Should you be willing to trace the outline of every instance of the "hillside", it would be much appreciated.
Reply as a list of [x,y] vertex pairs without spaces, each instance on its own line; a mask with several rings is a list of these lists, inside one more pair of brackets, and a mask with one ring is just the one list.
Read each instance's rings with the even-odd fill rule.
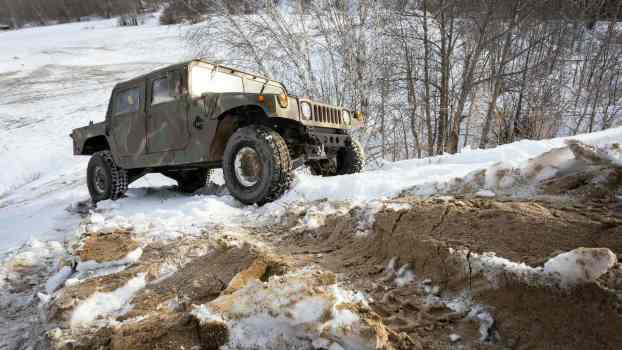
[[73,157],[69,135],[70,129],[103,119],[110,90],[116,82],[189,57],[181,37],[186,27],[160,27],[152,20],[143,26],[118,28],[113,20],[60,25],[0,33],[0,63],[0,227],[0,349],[192,349],[344,349],[621,348],[619,295],[622,291],[622,270],[617,262],[622,250],[622,219],[619,198],[622,175],[621,127],[570,138],[518,142],[486,150],[464,150],[458,154],[383,164],[359,174],[325,178],[298,171],[292,188],[279,200],[263,206],[244,206],[229,195],[220,180],[192,195],[179,194],[169,179],[151,175],[132,185],[126,198],[89,208],[85,179],[86,158]]

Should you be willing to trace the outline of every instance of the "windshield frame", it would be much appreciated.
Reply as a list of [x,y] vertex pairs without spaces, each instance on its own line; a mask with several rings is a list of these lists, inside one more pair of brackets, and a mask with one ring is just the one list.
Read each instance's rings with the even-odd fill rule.
[[[286,87],[282,83],[265,77],[241,71],[236,69],[210,63],[203,61],[193,61],[188,68],[188,92],[191,97],[199,97],[205,94],[212,93],[253,93],[258,94],[264,90],[275,90],[279,92],[266,92],[269,94],[288,94]],[[194,73],[196,68],[210,70],[213,74],[226,75],[240,79],[240,88],[231,89],[230,86],[219,89],[210,90],[205,88],[198,91],[193,81],[198,76]],[[234,82],[230,80],[229,83]]]

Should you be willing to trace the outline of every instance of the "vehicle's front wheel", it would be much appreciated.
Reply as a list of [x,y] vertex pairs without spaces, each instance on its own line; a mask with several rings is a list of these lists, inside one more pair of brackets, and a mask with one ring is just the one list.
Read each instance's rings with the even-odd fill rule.
[[337,152],[337,166],[336,170],[338,175],[351,174],[358,173],[362,171],[364,167],[365,163],[365,155],[364,150],[361,144],[353,139]]
[[87,168],[87,184],[91,198],[95,202],[110,199],[115,200],[121,198],[127,190],[128,186],[128,179],[127,172],[123,169],[117,166],[110,151],[101,151],[92,155]]
[[261,205],[274,200],[281,196],[290,186],[292,175],[292,164],[287,145],[282,137],[275,131],[267,127],[254,125],[238,129],[230,138],[225,149],[223,160],[223,173],[228,190],[235,198],[245,204],[257,204]]
[[334,158],[327,159],[313,160],[306,162],[306,164],[312,175],[328,177],[338,175],[352,174],[361,172],[363,170],[365,163],[365,156],[363,148],[357,141],[352,140],[339,150]]

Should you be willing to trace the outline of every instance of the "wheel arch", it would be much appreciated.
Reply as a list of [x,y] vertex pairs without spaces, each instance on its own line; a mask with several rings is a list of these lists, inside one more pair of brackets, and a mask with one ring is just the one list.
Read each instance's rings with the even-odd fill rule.
[[270,128],[276,131],[287,140],[292,138],[287,136],[293,131],[300,130],[294,134],[300,134],[302,125],[298,122],[291,119],[278,117],[269,115],[262,106],[250,104],[252,105],[243,105],[231,108],[223,112],[216,118],[218,122],[214,136],[210,146],[209,158],[213,161],[222,161],[226,145],[232,135],[240,128],[251,125],[262,125]]
[[105,135],[97,135],[86,139],[81,149],[81,155],[92,155],[97,152],[102,151],[111,150],[109,142]]

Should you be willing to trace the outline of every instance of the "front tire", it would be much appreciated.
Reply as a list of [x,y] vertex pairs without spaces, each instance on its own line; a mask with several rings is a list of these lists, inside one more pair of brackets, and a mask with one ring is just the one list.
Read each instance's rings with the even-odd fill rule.
[[93,154],[88,164],[87,171],[87,185],[91,198],[94,203],[109,199],[116,200],[122,197],[128,189],[128,179],[127,172],[123,169],[117,166],[110,151],[101,151]]
[[312,175],[327,177],[339,175],[352,174],[361,172],[363,170],[365,163],[365,156],[363,148],[356,140],[350,140],[343,148],[339,149],[335,157],[328,159],[312,160],[307,162],[306,164]]
[[337,174],[341,175],[358,173],[362,171],[365,165],[365,155],[364,150],[361,144],[357,141],[352,139],[342,148],[338,151],[337,156]]
[[245,204],[257,204],[262,205],[278,198],[289,188],[292,177],[292,164],[287,145],[281,135],[269,128],[262,126],[254,125],[238,129],[230,138],[225,149],[223,161],[223,173],[228,190],[236,199]]

